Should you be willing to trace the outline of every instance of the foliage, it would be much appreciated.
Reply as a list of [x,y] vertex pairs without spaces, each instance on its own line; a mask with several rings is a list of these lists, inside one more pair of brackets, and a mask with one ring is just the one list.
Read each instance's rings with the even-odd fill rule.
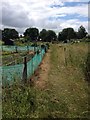
[[27,61],[29,61],[32,57],[33,55],[32,54],[28,54],[28,52],[27,51],[19,52],[15,53],[17,52],[3,51],[2,54],[2,65],[6,65],[4,66],[9,65],[9,66],[12,65],[19,64],[23,63],[23,57],[26,56],[27,56]]
[[87,33],[84,27],[81,25],[78,30],[77,36],[80,40],[81,39],[85,37]]
[[0,41],[0,45],[3,45],[4,43],[1,39]]
[[47,42],[56,41],[57,37],[56,33],[52,30],[48,30],[48,32],[46,29],[42,29],[42,31],[40,33],[40,38],[43,42]]
[[75,38],[76,36],[75,32],[73,28],[66,28],[62,30],[63,31],[59,33],[58,36],[58,40],[60,41],[64,41],[69,40],[70,42],[70,40]]
[[[3,104],[2,103],[3,108],[3,112],[2,110],[3,114],[3,118],[22,118],[26,117],[26,118],[31,116],[32,118],[33,116],[33,114],[32,114],[36,109],[36,104],[37,106],[36,101],[35,90],[32,88],[31,90],[30,86],[26,85],[24,85],[14,84],[13,86],[9,86],[6,88],[5,88],[2,90],[3,94],[3,100],[2,98]],[[8,107],[7,105],[8,102]]]
[[[49,42],[56,41],[58,37],[58,41],[62,41],[67,42],[67,40],[70,41],[72,41],[72,39],[81,39],[85,37],[86,37],[87,33],[84,27],[81,25],[78,30],[78,32],[77,32],[72,28],[71,27],[65,28],[60,32],[59,32],[57,37],[56,33],[52,30],[50,30],[42,29],[40,32],[40,34],[38,28],[27,28],[23,34],[24,36],[25,37],[21,36],[20,36],[22,40],[20,41],[23,43],[27,43],[35,41],[35,42],[38,41]],[[3,31],[1,29],[2,33],[2,36],[3,40],[5,43],[6,44],[10,44],[10,40],[9,42],[10,39],[14,39],[18,38],[18,32],[14,29],[5,28]],[[89,39],[89,36],[88,37]]]
[[40,31],[40,35],[39,36],[42,41],[46,41],[47,32],[46,29],[42,29],[42,31]]
[[49,30],[47,31],[46,40],[47,42],[56,41],[57,37],[55,32],[51,30]]
[[5,43],[6,45],[10,45],[11,44],[10,39],[15,39],[19,37],[18,34],[18,33],[15,29],[5,28],[2,32],[2,39]]
[[34,43],[30,45],[33,47],[37,47],[38,46],[37,43]]
[[29,28],[25,30],[24,35],[25,37],[29,37],[27,38],[31,40],[29,41],[37,41],[39,36],[39,30],[36,28]]

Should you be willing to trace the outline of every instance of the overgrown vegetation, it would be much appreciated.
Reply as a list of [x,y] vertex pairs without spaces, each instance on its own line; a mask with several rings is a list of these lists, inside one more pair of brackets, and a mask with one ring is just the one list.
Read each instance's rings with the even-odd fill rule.
[[28,61],[32,58],[33,54],[28,54],[28,52],[27,51],[19,52],[15,53],[17,52],[7,51],[3,51],[2,54],[2,56],[1,55],[0,57],[2,57],[2,61],[2,65],[6,66],[7,65],[12,65],[19,64],[23,63],[24,56],[27,56],[27,61]]
[[85,73],[87,81],[90,83],[90,51],[89,50],[90,44],[88,44],[88,54],[86,62],[86,69]]
[[9,87],[3,88],[2,92],[3,94],[3,98],[2,102],[3,108],[3,118],[52,118],[85,118],[85,119],[89,118],[89,106],[88,95],[90,92],[90,90],[88,86],[89,84],[87,81],[86,75],[85,73],[87,66],[88,48],[88,44],[86,43],[76,43],[74,44],[50,44],[50,70],[48,74],[48,78],[46,83],[46,87],[43,90],[35,87],[33,83],[33,87],[32,85],[28,83],[24,85],[25,84],[14,84],[13,86]]
[[[49,82],[51,86],[51,91],[52,89],[53,93],[51,97],[52,98],[57,102],[53,103],[52,102],[52,106],[56,105],[58,106],[56,110],[54,107],[51,110],[51,116],[56,117],[61,117],[74,118],[78,118],[78,117],[82,118],[86,117],[87,118],[89,117],[88,108],[89,107],[88,102],[88,92],[90,91],[88,87],[88,82],[86,81],[86,77],[84,72],[86,69],[86,61],[88,53],[88,44],[82,43],[79,44],[75,44],[71,45],[69,44],[64,46],[60,46],[54,45],[53,44],[52,49],[54,49],[57,51],[51,53],[51,61],[52,65],[51,66],[51,71],[49,75]],[[61,104],[62,105],[64,106],[62,110]],[[54,96],[55,98],[52,97]],[[56,111],[56,114],[55,112]]]

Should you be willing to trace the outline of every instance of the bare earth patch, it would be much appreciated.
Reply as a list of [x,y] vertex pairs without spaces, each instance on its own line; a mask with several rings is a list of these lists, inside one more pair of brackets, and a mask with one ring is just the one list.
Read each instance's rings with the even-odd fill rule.
[[32,78],[34,82],[36,88],[37,87],[41,89],[44,89],[46,86],[46,84],[48,80],[48,76],[50,65],[50,50],[48,50],[48,51],[45,55],[42,61],[42,62],[39,67],[35,73],[34,77]]

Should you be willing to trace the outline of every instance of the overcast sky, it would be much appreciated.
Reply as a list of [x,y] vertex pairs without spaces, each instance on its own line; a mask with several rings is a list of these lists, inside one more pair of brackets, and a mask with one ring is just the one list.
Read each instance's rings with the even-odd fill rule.
[[26,29],[27,28],[32,27],[36,27],[40,30],[44,29],[42,28],[49,30],[47,29],[51,29],[57,32],[61,31],[63,28],[72,27],[77,31],[79,26],[82,25],[88,30],[88,0],[3,0],[2,3],[2,24],[0,21],[0,27],[2,27],[2,29],[7,27],[10,28],[15,28],[21,35]]

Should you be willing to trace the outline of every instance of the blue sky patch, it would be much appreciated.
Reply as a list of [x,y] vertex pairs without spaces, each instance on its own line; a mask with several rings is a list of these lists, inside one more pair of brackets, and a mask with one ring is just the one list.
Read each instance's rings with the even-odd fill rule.
[[62,16],[60,15],[59,17],[59,13],[57,16],[49,17],[49,20],[52,21],[56,20],[60,20],[64,19],[65,20],[78,19],[82,21],[88,21],[88,17],[83,17],[78,14],[66,14],[66,16]]
[[72,7],[81,5],[88,4],[87,2],[65,2],[64,5],[66,7]]
[[64,2],[64,5],[59,5],[61,4],[56,5],[56,4],[50,6],[51,8],[55,8],[66,7],[73,7],[82,5],[87,4],[89,3],[87,2]]

